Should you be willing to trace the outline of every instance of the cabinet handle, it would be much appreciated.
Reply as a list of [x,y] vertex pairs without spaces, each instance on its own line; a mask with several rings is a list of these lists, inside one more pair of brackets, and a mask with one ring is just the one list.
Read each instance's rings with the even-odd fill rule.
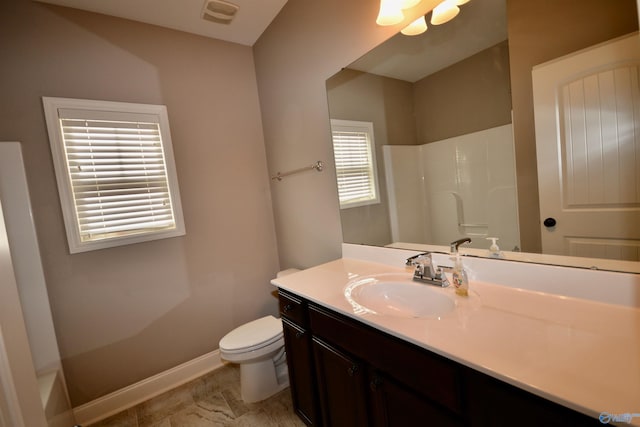
[[352,366],[347,369],[348,374],[349,376],[353,376],[357,373],[358,369],[358,365],[354,364]]
[[370,385],[370,387],[372,391],[377,391],[378,388],[382,383],[381,379],[377,376],[376,376],[371,380]]
[[304,332],[300,331],[296,331],[295,336],[296,340],[297,339],[301,338],[304,334]]
[[284,312],[288,312],[293,310],[294,306],[290,304],[286,304],[283,308]]

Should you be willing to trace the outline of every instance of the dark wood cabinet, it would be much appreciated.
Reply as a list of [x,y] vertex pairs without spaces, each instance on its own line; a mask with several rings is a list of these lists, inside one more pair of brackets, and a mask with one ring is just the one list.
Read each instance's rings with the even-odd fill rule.
[[318,388],[323,424],[332,427],[353,427],[369,425],[367,411],[366,392],[367,388],[366,373],[363,363],[349,355],[344,353],[319,339],[314,337],[312,341],[317,377],[322,379],[318,382]]
[[422,426],[455,427],[464,426],[463,421],[459,418],[429,399],[382,373],[374,372],[370,381],[372,416],[372,426],[409,426],[418,424]]
[[511,427],[515,425],[522,427],[537,427],[541,426],[552,427],[575,426],[586,427],[603,425],[597,418],[592,418],[503,382],[491,377],[470,369],[466,369],[465,376],[466,393],[468,397],[468,410],[471,427]]
[[280,289],[280,305],[285,331],[285,341],[293,401],[296,412],[309,425],[358,427],[363,426],[388,427],[413,425],[446,427],[468,426],[473,427],[529,426],[580,426],[601,425],[599,421],[510,385],[410,343]]
[[311,337],[310,333],[289,321],[283,317],[283,327],[289,374],[290,386],[292,394],[293,405],[299,417],[309,425],[319,425],[317,406],[316,389],[316,383],[314,375],[314,368],[312,360]]
[[299,417],[309,426],[321,426],[317,393],[317,382],[315,376],[315,367],[313,362],[312,347],[311,341],[312,337],[307,324],[307,302],[293,295],[280,292],[279,297],[280,311],[282,315],[283,329],[290,384],[294,409]]

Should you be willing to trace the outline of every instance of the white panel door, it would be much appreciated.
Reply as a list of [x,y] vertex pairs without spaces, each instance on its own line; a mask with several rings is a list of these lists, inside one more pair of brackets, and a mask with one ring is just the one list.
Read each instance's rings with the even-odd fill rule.
[[535,122],[542,239],[543,253],[639,261],[640,254],[640,35],[632,34],[564,57],[535,67],[532,74],[533,80]]

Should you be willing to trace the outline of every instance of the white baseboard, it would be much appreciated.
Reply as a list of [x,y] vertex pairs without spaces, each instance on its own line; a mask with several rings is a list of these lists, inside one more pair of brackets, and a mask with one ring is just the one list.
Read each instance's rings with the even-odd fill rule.
[[99,421],[136,405],[149,399],[188,382],[223,366],[219,350],[216,350],[158,374],[84,404],[73,409],[77,425],[87,425]]

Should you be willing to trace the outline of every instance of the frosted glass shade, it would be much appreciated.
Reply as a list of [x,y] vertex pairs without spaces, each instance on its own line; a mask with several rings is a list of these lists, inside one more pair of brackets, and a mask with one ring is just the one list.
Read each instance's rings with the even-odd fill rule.
[[427,25],[425,17],[421,15],[421,17],[417,19],[408,26],[401,30],[402,34],[410,36],[418,35],[424,33],[427,29]]
[[449,21],[454,18],[458,14],[460,10],[456,4],[456,0],[446,0],[436,6],[432,11],[431,24],[436,25],[440,25],[445,23]]
[[[402,0],[400,1],[401,5],[401,9],[405,9],[410,8],[418,4],[422,0]],[[459,0],[462,1],[470,1],[468,0]]]
[[380,7],[378,16],[376,20],[376,23],[381,26],[385,26],[394,25],[400,23],[404,19],[404,15],[401,9],[401,2],[398,0],[380,0]]

